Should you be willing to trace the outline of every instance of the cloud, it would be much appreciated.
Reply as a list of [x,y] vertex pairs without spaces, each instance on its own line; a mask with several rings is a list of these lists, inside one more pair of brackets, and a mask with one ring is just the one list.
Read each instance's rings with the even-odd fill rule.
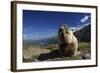
[[76,27],[68,27],[74,32],[80,30],[86,26],[90,25],[90,22],[87,22],[87,23],[75,26]]
[[77,28],[78,27],[69,27],[70,30],[75,31]]
[[78,26],[74,27],[70,27],[70,29],[74,32],[83,28],[83,26]]
[[83,23],[87,21],[88,20],[90,16],[84,16],[80,21]]
[[90,25],[90,22],[83,24],[83,27]]
[[29,39],[28,36],[29,35],[24,34],[23,37],[24,41],[25,40]]
[[24,32],[31,32],[33,28],[34,27],[25,27],[24,30]]
[[25,34],[24,32],[23,37],[23,39],[26,40],[32,39],[33,38],[33,34],[31,33],[27,33]]
[[40,32],[28,33],[24,33],[23,35],[23,39],[26,40],[38,40],[46,38],[49,38],[53,36],[58,35],[54,32],[48,32],[44,31],[46,32]]

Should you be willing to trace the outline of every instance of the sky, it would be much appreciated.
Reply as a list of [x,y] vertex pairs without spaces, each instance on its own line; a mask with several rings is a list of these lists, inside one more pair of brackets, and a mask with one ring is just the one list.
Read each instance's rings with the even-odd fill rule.
[[63,24],[65,24],[70,27],[70,29],[74,31],[81,28],[86,25],[90,24],[91,22],[91,14],[89,13],[84,13],[68,12],[64,12],[48,11],[43,11],[27,10],[23,10],[23,36],[24,40],[38,40],[51,37],[56,36],[57,36],[59,26]]

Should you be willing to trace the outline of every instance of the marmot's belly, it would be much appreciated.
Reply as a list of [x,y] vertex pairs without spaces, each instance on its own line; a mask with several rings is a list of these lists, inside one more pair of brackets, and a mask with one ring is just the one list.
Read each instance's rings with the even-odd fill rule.
[[70,56],[74,54],[74,49],[75,51],[74,44],[72,43],[70,44],[65,48],[65,53],[64,51],[65,55],[66,56]]

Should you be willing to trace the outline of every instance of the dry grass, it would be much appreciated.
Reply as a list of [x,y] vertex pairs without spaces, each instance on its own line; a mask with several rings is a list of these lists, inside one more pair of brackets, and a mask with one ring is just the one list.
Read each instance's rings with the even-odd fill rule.
[[[37,59],[39,55],[45,53],[43,54],[48,53],[51,51],[59,48],[58,45],[49,45],[47,46],[42,47],[38,46],[30,46],[25,49],[23,49],[23,62],[37,62],[38,60]],[[86,52],[90,53],[91,49],[90,45],[91,47],[90,43],[79,43],[79,49],[82,54],[84,54],[84,52]],[[46,60],[47,61],[54,61],[67,60],[81,60],[82,58],[81,59],[80,55],[76,56],[74,56],[68,57],[58,58]]]

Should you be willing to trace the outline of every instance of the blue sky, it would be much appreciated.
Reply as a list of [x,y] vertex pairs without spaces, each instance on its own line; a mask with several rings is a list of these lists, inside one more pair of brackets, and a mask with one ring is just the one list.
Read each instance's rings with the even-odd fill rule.
[[76,30],[78,28],[80,28],[84,26],[84,25],[88,25],[91,21],[90,22],[91,18],[91,14],[89,13],[83,13],[67,12],[61,12],[45,11],[41,11],[27,10],[23,10],[23,37],[24,39],[37,40],[45,38],[52,37],[57,35],[58,29],[61,24],[66,24],[71,28],[69,29]]

